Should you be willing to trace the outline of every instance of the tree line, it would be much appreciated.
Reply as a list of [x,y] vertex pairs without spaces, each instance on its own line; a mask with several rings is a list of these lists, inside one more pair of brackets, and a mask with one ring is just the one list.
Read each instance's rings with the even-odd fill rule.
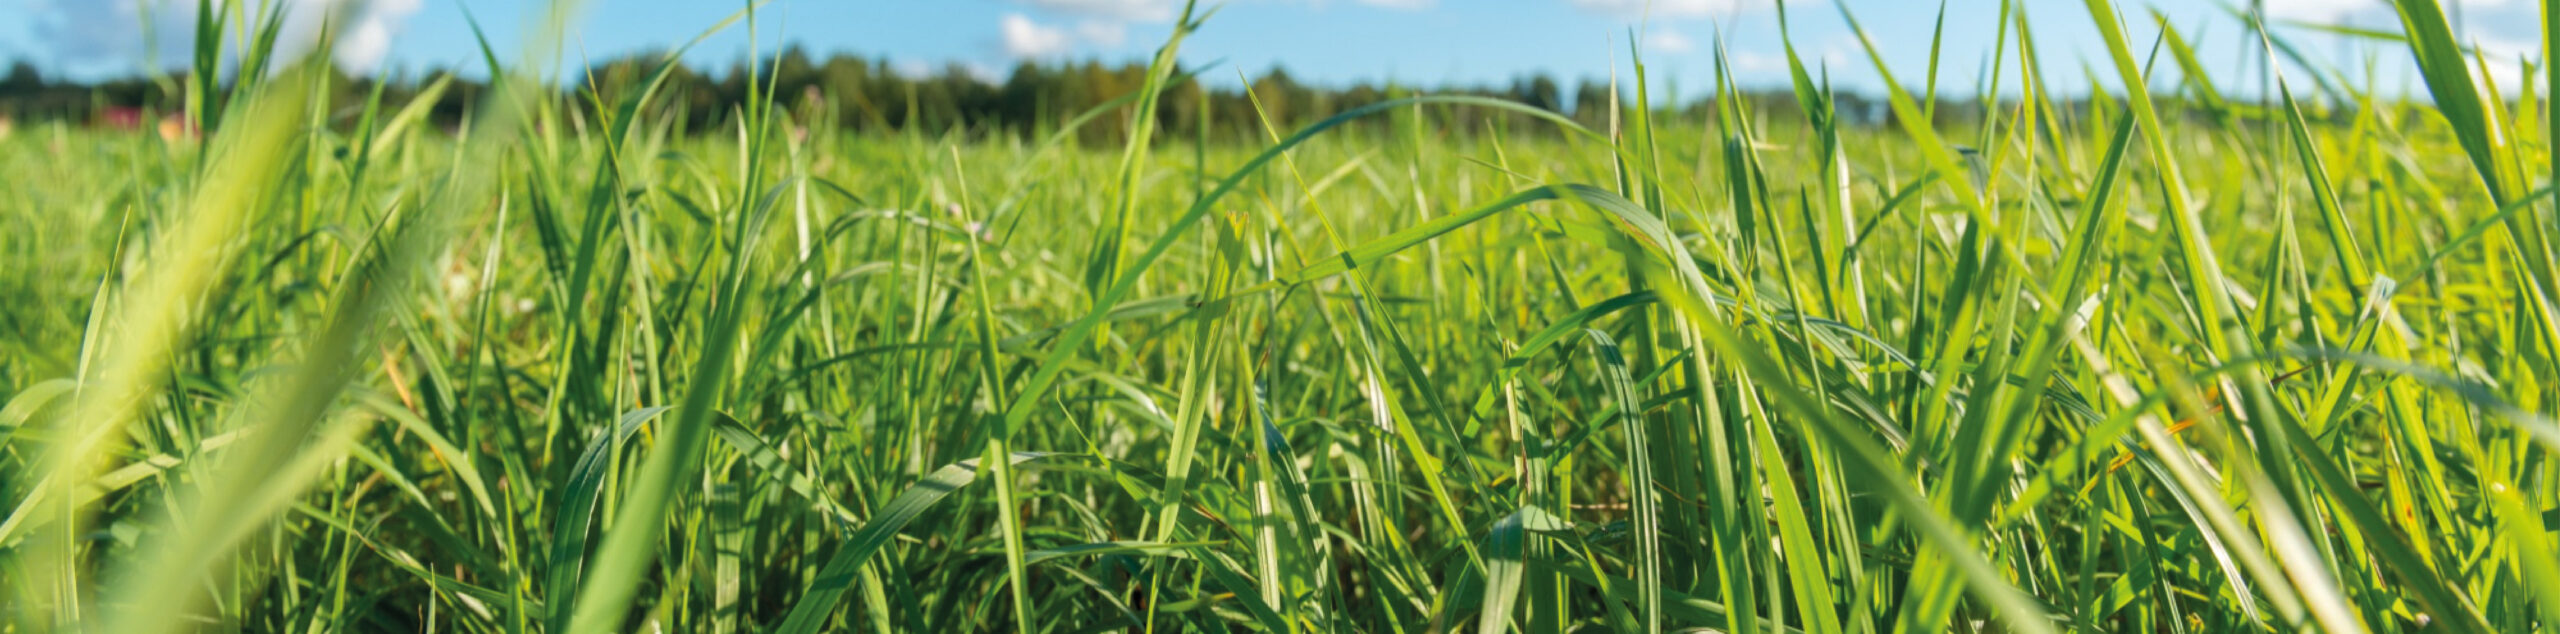
[[[1018,64],[998,77],[957,63],[923,73],[898,69],[887,60],[840,53],[819,59],[796,45],[747,65],[743,59],[723,68],[671,67],[650,104],[653,116],[670,117],[690,132],[719,132],[753,88],[764,89],[802,120],[859,132],[910,131],[1027,137],[1052,133],[1087,112],[1141,88],[1148,77],[1145,64],[1085,61]],[[1547,74],[1522,75],[1504,84],[1420,86],[1360,82],[1343,85],[1309,84],[1276,67],[1249,76],[1231,68],[1179,69],[1160,100],[1155,123],[1175,137],[1204,132],[1220,139],[1255,138],[1268,126],[1283,131],[1370,104],[1418,94],[1471,95],[1505,100],[1563,115],[1595,128],[1606,125],[1613,88],[1609,81],[1585,78],[1568,85]],[[174,112],[189,84],[182,76],[131,77],[85,82],[49,78],[26,61],[17,61],[0,78],[0,113],[25,121],[95,122],[105,111],[139,109]],[[342,106],[355,106],[377,89],[394,106],[416,100],[433,82],[450,81],[429,111],[432,120],[447,127],[463,119],[488,86],[445,69],[372,78],[338,76],[331,97]],[[648,81],[666,63],[664,54],[642,52],[596,63],[557,85],[562,103],[578,103],[598,94],[612,99]],[[1524,113],[1468,106],[1434,107],[1403,115],[1450,134],[1473,134],[1495,129],[1518,134],[1547,134],[1556,129]],[[1889,124],[1889,113],[1877,102],[1855,94],[1839,94],[1837,111],[1850,124]],[[1094,117],[1076,129],[1078,140],[1095,144],[1117,144],[1129,132],[1127,116]],[[1746,91],[1757,113],[1794,114],[1793,96],[1782,90]],[[1715,100],[1702,98],[1659,106],[1669,112],[1710,115]],[[1947,110],[1966,106],[1949,102],[1940,108],[1940,118],[1963,116]],[[1385,127],[1387,120],[1354,124]]]

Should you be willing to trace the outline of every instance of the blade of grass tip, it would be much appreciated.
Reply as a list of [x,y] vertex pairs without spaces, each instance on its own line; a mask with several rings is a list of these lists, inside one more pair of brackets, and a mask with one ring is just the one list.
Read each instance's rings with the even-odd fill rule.
[[[1824,265],[1829,271],[1822,287],[1826,310],[1845,324],[1860,325],[1865,323],[1866,293],[1861,261],[1849,235],[1857,225],[1850,169],[1840,130],[1837,108],[1826,83],[1819,88],[1797,54],[1787,22],[1784,3],[1778,5],[1782,42],[1788,62],[1791,86],[1800,109],[1805,113],[1816,136],[1818,145],[1817,167],[1824,182],[1821,190],[1830,209],[1821,222],[1821,247],[1814,254],[1819,264],[1838,257],[1838,265]],[[1940,19],[1943,24],[1943,2]]]
[[2159,31],[2161,40],[2171,54],[2172,61],[2177,64],[2183,82],[2193,90],[2206,114],[2212,115],[2217,124],[2228,125],[2233,114],[2231,105],[2213,81],[2186,37],[2176,29],[2165,12],[2153,6],[2150,10],[2154,25]]
[[[1659,158],[1660,148],[1650,96],[1651,85],[1647,76],[1647,69],[1641,56],[1642,47],[1639,39],[1631,32],[1628,48],[1636,93],[1635,112],[1636,133],[1641,143],[1643,169],[1640,175],[1642,200],[1648,202],[1648,208],[1666,214],[1663,189],[1667,184],[1663,177]],[[1648,339],[1639,349],[1637,360],[1649,361],[1651,343]]]
[[1912,101],[1911,96],[1892,78],[1884,57],[1860,25],[1844,0],[1835,0],[1835,6],[1883,79],[1891,109],[1930,167],[1941,176],[1940,180],[1954,192],[1958,200],[1977,221],[1988,221],[1993,217],[1983,208],[1984,201],[1973,181],[1962,176],[1970,172],[1935,130],[1931,117]]
[[[1152,527],[1154,541],[1171,542],[1178,535],[1198,451],[1198,443],[1215,371],[1214,358],[1222,348],[1215,340],[1224,306],[1203,310],[1190,331],[1190,353],[1182,361],[1173,433],[1168,451],[1165,485],[1144,524]],[[1107,245],[1098,250],[1087,280],[1089,289],[1097,289],[1120,273],[1121,244],[1128,236],[1127,220],[1140,182],[1139,163],[1145,156],[1144,138],[1153,131],[1152,110],[1182,39],[1200,24],[1191,16],[1196,3],[1186,1],[1177,28],[1150,65],[1148,81],[1137,95],[1142,108],[1135,116],[1141,119],[1120,164],[1122,188]],[[1163,588],[1173,567],[1155,566],[1147,581],[1147,630],[1152,631]],[[1233,282],[1227,259],[1230,249],[1216,249],[1209,267],[1212,271],[1207,282],[1212,295],[1223,295]],[[1109,305],[1098,300],[1093,307],[1098,311]],[[1276,588],[1278,579],[1265,579]]]
[[1123,245],[1128,241],[1131,230],[1131,218],[1138,204],[1140,189],[1156,125],[1158,100],[1176,66],[1178,51],[1183,40],[1198,24],[1194,17],[1196,0],[1186,0],[1167,42],[1158,49],[1146,72],[1146,79],[1137,93],[1136,106],[1130,112],[1130,133],[1119,163],[1115,181],[1118,185],[1112,213],[1086,272],[1087,292],[1096,292],[1108,286],[1117,274],[1124,256]]
[[[2005,127],[2001,123],[2002,82],[2008,77],[2001,70],[2008,61],[2011,43],[2011,15],[2024,12],[2013,0],[2002,0],[1993,20],[1995,31],[1991,55],[1982,62],[1982,76],[1976,77],[1976,102],[1983,110],[1977,145],[1991,150],[1992,158],[1986,174],[2001,174],[2002,163],[2015,150],[2032,149],[2032,143],[2003,144],[1999,140]],[[2005,131],[2012,137],[2033,132],[2032,126],[2021,127],[2012,122]],[[2036,156],[2032,151],[2023,153],[2028,166],[2020,172],[2036,173],[2032,166]],[[2021,98],[2016,109],[2021,113],[2033,109],[2028,101]],[[1997,181],[1991,181],[1986,187],[1996,187]],[[2022,61],[2027,52],[2020,50]],[[1986,197],[1997,197],[1987,192]]]
[[2228,288],[2211,242],[2186,188],[2184,177],[2169,135],[2153,105],[2144,73],[2136,66],[2124,31],[2111,0],[2085,0],[2085,5],[2105,41],[2133,111],[2151,151],[2165,200],[2163,213],[2170,216],[2178,238],[2199,321],[2196,327],[2211,353],[2224,357],[2244,352],[2232,349],[2233,343],[2225,333],[2226,317],[2230,314]]
[[[198,0],[196,4],[194,70],[187,79],[192,85],[184,97],[184,114],[198,130],[212,129],[221,117],[219,96],[223,92],[215,88],[221,74],[219,65],[222,54],[223,31],[221,25],[226,13],[214,10],[211,0]],[[154,64],[151,69],[156,72],[159,67]],[[212,155],[208,153],[201,156],[208,158]]]
[[2372,281],[2372,272],[2366,264],[2361,250],[2355,243],[2352,229],[2344,215],[2344,209],[2330,179],[2329,172],[2299,105],[2279,69],[2274,81],[2279,93],[2297,157],[2302,164],[2332,248],[2332,254],[2345,278],[2341,282],[2349,287],[2350,297],[2360,304],[2364,301],[2363,291]]
[[1947,0],[1941,0],[1936,12],[1925,73],[1925,89],[1922,105],[1924,116],[1922,125],[1935,126],[1935,108],[1937,104],[1938,81],[1942,46],[1945,33]]

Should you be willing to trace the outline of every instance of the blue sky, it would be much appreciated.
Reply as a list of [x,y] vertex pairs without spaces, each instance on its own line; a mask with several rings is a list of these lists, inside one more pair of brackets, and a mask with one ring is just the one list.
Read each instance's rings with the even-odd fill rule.
[[[1784,81],[1784,67],[1773,0],[1226,0],[1201,32],[1185,44],[1182,57],[1195,64],[1223,59],[1216,82],[1282,65],[1303,80],[1336,85],[1359,81],[1494,84],[1528,72],[1548,72],[1567,79],[1627,72],[1629,30],[1637,30],[1658,89],[1699,96],[1709,84],[1713,43],[1721,33],[1744,81],[1767,86]],[[1168,34],[1181,0],[772,0],[762,11],[757,36],[765,50],[794,41],[818,53],[845,51],[889,59],[903,69],[960,65],[996,77],[1021,60],[1143,60]],[[292,7],[288,33],[317,31],[318,16],[331,11],[347,22],[337,59],[362,73],[479,65],[466,13],[476,16],[503,50],[513,50],[542,3],[534,0],[268,0]],[[88,77],[132,73],[156,48],[165,57],[183,49],[192,0],[0,0],[0,56],[34,59],[49,72]],[[570,60],[665,48],[688,40],[742,6],[726,0],[588,0],[565,53]],[[2245,93],[2257,80],[2240,60],[2244,42],[2239,24],[2222,16],[2221,0],[2118,0],[2137,42],[2148,43],[2153,30],[2147,12],[2156,8],[2202,44],[2200,53],[2226,88]],[[1937,3],[1926,0],[1848,0],[1901,81],[1915,84],[1924,70]],[[1789,5],[1795,43],[1810,63],[1828,64],[1837,85],[1873,92],[1877,74],[1829,1],[1797,0]],[[2081,58],[2103,67],[2104,52],[2081,1],[2021,0],[2030,10],[2051,82],[2077,86]],[[1942,82],[1953,91],[1971,91],[1988,57],[1999,0],[1949,0]],[[2538,53],[2538,9],[2528,0],[2458,0],[2469,38],[2506,59]],[[2397,30],[2397,20],[2382,0],[2267,0],[2277,18]],[[2301,31],[2297,44],[2325,62],[2360,68],[2367,57],[2379,60],[2385,88],[2401,84],[2406,53]],[[687,57],[698,65],[725,66],[749,53],[750,42],[743,24],[712,37]]]

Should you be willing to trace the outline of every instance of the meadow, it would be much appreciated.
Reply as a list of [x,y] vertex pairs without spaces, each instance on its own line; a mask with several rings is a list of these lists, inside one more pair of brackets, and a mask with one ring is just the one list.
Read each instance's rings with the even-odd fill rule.
[[[2560,117],[2532,88],[2560,67],[2503,75],[2459,42],[2433,1],[2402,0],[2396,32],[2363,34],[2418,62],[2417,95],[2370,91],[2353,70],[2289,64],[2269,100],[2227,95],[2181,35],[2142,13],[2089,1],[2004,4],[1999,19],[1997,58],[1979,85],[1891,76],[1886,122],[1849,123],[1818,71],[1793,61],[1793,108],[1764,108],[1721,83],[1702,112],[1655,108],[1632,51],[1623,104],[1597,120],[1476,97],[1417,95],[1310,121],[1258,120],[1250,143],[1152,124],[1196,15],[1160,50],[1144,87],[1034,134],[838,131],[768,90],[706,129],[682,130],[643,77],[559,101],[512,73],[452,132],[402,102],[330,103],[331,76],[248,41],[239,82],[199,81],[182,114],[212,123],[203,139],[22,123],[0,148],[0,631],[905,632],[1924,632],[2547,631],[2560,621],[2560,421],[2560,307],[2549,138]],[[2052,86],[2023,5],[2091,19],[2107,37],[2092,85]],[[1128,139],[1103,148],[1077,141],[1076,127],[1118,119]],[[1501,113],[1532,125],[1466,125],[1451,112]],[[2251,55],[2292,56],[2279,28]],[[1963,121],[1930,110],[1973,103]]]

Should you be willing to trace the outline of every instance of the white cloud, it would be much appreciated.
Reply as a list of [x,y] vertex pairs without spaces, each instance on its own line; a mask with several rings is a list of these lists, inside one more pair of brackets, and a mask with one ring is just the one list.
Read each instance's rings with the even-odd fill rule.
[[[2483,57],[2490,76],[2502,92],[2514,93],[2523,71],[2522,60],[2539,59],[2542,53],[2533,3],[2516,0],[2442,0],[2448,9],[2458,9],[2462,18],[2453,24],[2459,29],[2457,40]],[[2317,24],[2341,23],[2398,31],[2400,25],[2387,0],[2266,0],[2266,9],[2271,18]]]
[[2541,53],[2541,42],[2522,40],[2484,33],[2475,33],[2469,42],[2482,54],[2494,59],[2513,61],[2519,58],[2539,58]]
[[[2532,81],[2539,82],[2541,77],[2525,78],[2523,61],[2541,58],[2541,43],[2492,35],[2475,33],[2467,42],[2482,56],[2486,66],[2487,82],[2496,85],[2501,93],[2516,94],[2520,82]],[[2475,67],[2475,75],[2483,72]]]
[[[2347,16],[2371,10],[2387,11],[2390,7],[2388,0],[2266,0],[2264,6],[2267,13],[2272,18],[2297,20],[2317,23],[2334,21]],[[2466,9],[2484,9],[2500,7],[2509,4],[2514,0],[2451,0]]]
[[1671,18],[1722,17],[1748,10],[1760,10],[1773,8],[1778,0],[1567,0],[1575,8],[1626,18],[1646,17]]
[[924,60],[909,58],[893,61],[891,69],[904,79],[922,79],[931,77],[933,73],[933,65]]
[[[30,4],[33,31],[38,45],[44,48],[61,63],[78,66],[91,66],[104,62],[127,63],[138,62],[146,49],[157,43],[164,59],[174,61],[184,59],[171,49],[183,47],[184,21],[173,19],[172,11],[152,11],[138,3],[73,0],[36,0]],[[146,29],[160,36],[146,43]],[[185,9],[191,13],[193,4],[189,2]]]
[[[128,71],[135,65],[177,66],[192,57],[196,3],[190,0],[29,0],[37,43],[64,66],[110,72]],[[315,48],[329,20],[339,24],[332,59],[348,72],[363,74],[378,70],[402,24],[421,7],[422,0],[282,0],[284,19],[278,33],[277,54],[298,56]],[[229,42],[235,52],[239,42]]]
[[1006,75],[994,67],[984,63],[971,61],[961,65],[962,70],[979,81],[990,84],[1000,84],[1007,80]]
[[1127,40],[1127,22],[1104,19],[1091,19],[1080,21],[1071,29],[1045,24],[1019,13],[1008,13],[999,20],[1002,53],[1014,59],[1026,59],[1056,57],[1089,47],[1118,47]]
[[[355,2],[342,0],[337,2],[340,25],[331,54],[339,67],[352,73],[369,74],[379,69],[387,56],[393,39],[406,19],[420,9],[423,0],[375,0],[371,2]],[[309,29],[302,37],[315,39],[327,10],[308,6],[328,4],[330,0],[299,0],[306,8],[298,13],[308,15]]]
[[1176,0],[1020,0],[1025,4],[1054,12],[1092,18],[1098,18],[1122,21],[1143,21],[1147,22],[1164,21],[1173,18],[1177,5]]
[[1695,50],[1695,42],[1689,37],[1677,31],[1667,30],[1646,33],[1641,43],[1647,50],[1669,54],[1687,53]]
[[[1835,38],[1810,49],[1798,48],[1799,59],[1809,73],[1819,76],[1827,70],[1836,74],[1852,67],[1854,59],[1851,50],[1855,40],[1844,38]],[[1738,74],[1782,74],[1790,72],[1787,59],[1783,51],[1765,52],[1739,50],[1731,51],[1728,62]]]
[[1066,30],[1040,24],[1019,13],[1008,13],[1001,18],[1000,25],[1003,48],[1007,54],[1016,58],[1033,58],[1054,56],[1068,52],[1074,48],[1075,40]]
[[1736,72],[1748,74],[1773,73],[1786,72],[1789,68],[1783,54],[1774,55],[1750,51],[1735,51],[1730,54],[1728,62]]
[[2268,16],[2272,18],[2301,20],[2320,22],[2333,21],[2346,15],[2370,8],[2384,8],[2389,6],[2380,0],[2268,0],[2263,6]]
[[1126,41],[1126,23],[1095,20],[1089,20],[1078,24],[1076,35],[1086,43],[1107,47],[1117,47]]

